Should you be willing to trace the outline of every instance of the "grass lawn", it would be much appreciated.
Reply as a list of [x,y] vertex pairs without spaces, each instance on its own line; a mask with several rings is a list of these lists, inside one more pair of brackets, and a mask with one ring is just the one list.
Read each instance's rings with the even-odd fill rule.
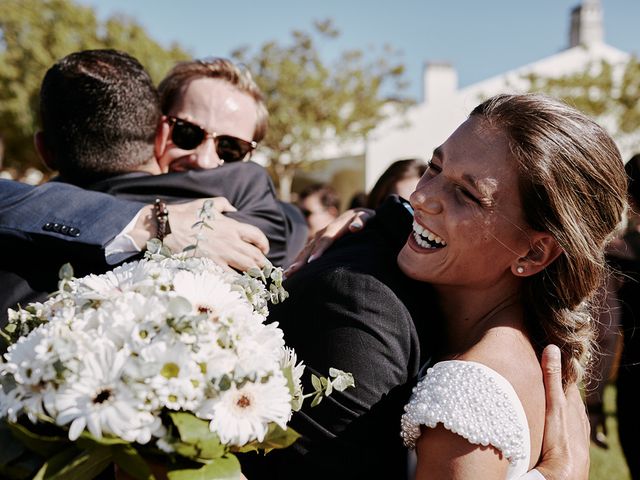
[[607,418],[608,438],[610,448],[606,450],[591,445],[591,457],[590,480],[630,480],[630,476],[618,440],[616,411],[615,404],[615,387],[610,385],[605,389],[604,407]]

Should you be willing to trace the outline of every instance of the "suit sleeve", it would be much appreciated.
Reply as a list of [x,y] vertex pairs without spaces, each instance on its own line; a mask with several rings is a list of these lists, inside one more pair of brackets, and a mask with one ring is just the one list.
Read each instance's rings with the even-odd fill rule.
[[296,207],[290,204],[278,201],[273,182],[264,168],[251,162],[241,164],[225,166],[219,170],[224,173],[227,168],[227,198],[238,211],[227,214],[227,216],[241,222],[250,224],[259,228],[268,237],[270,249],[267,256],[272,263],[277,266],[288,266],[303,247],[306,241],[307,229],[305,219]]
[[104,247],[127,226],[144,204],[121,200],[105,194],[87,191],[71,185],[56,182],[52,182],[36,187],[11,180],[0,180],[0,237],[15,239],[38,246],[65,243],[86,247],[97,255],[104,255]]
[[[413,384],[412,379],[417,367],[418,342],[410,315],[404,306],[389,288],[371,276],[339,268],[332,271],[312,272],[305,278],[292,279],[287,287],[291,295],[287,301],[272,308],[271,319],[279,322],[284,332],[287,345],[294,347],[300,360],[308,366],[303,377],[306,392],[313,391],[308,381],[311,374],[328,376],[330,366],[353,373],[356,387],[342,392],[335,392],[316,407],[310,407],[309,398],[300,412],[294,414],[290,426],[302,436],[293,446],[284,451],[272,452],[262,459],[246,459],[248,479],[256,471],[259,478],[296,478],[296,472],[305,471],[305,478],[401,478],[399,470],[406,462],[406,452],[399,441],[399,420]],[[263,476],[267,470],[272,476]]]

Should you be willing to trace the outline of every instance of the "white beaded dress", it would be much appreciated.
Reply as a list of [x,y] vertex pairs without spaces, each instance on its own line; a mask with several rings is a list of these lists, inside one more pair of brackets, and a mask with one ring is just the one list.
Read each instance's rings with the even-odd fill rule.
[[413,449],[420,434],[420,426],[434,427],[441,422],[445,428],[465,438],[471,443],[485,446],[490,445],[500,451],[510,461],[506,480],[517,479],[527,472],[530,459],[530,434],[524,409],[514,389],[506,379],[494,370],[480,363],[469,361],[450,360],[437,363],[427,371],[425,376],[414,389],[401,421],[401,435],[406,446]]

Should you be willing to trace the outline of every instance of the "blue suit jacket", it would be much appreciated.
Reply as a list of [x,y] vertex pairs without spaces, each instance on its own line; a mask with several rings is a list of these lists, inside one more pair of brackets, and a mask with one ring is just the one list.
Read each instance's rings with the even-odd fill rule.
[[266,171],[257,164],[249,162],[226,165],[217,169],[168,174],[156,176],[138,173],[118,175],[87,186],[90,191],[59,182],[53,182],[37,187],[10,181],[0,181],[0,247],[4,253],[0,258],[0,326],[6,322],[6,308],[41,299],[56,288],[59,268],[65,263],[71,263],[77,276],[103,272],[109,268],[104,257],[104,247],[125,228],[142,206],[153,202],[154,198],[162,198],[169,202],[177,202],[195,198],[218,196],[225,196],[239,211],[228,215],[239,221],[258,226],[270,241],[269,259],[276,265],[285,265],[293,259],[306,240],[306,222],[296,207],[277,201],[273,185]]

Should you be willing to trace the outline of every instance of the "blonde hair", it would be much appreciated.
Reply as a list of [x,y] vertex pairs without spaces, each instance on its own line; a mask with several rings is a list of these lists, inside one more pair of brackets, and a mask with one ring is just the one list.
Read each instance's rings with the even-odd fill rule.
[[221,58],[211,58],[209,59],[188,61],[178,63],[161,82],[158,87],[162,112],[167,114],[176,101],[182,86],[195,79],[202,78],[217,78],[227,82],[242,92],[252,97],[256,103],[257,109],[257,117],[256,126],[253,136],[253,141],[260,142],[265,136],[267,131],[268,113],[263,95],[247,68],[242,68],[227,59]]
[[519,170],[519,190],[526,220],[533,229],[551,233],[564,252],[543,271],[525,279],[522,297],[533,338],[541,350],[546,344],[555,343],[562,351],[563,384],[581,379],[585,373],[585,367],[592,354],[595,333],[592,305],[596,293],[603,285],[606,272],[604,250],[621,220],[625,206],[626,179],[622,159],[615,143],[602,127],[580,112],[557,100],[539,94],[499,95],[484,102],[472,111],[471,116],[482,117],[509,137],[511,151]]

